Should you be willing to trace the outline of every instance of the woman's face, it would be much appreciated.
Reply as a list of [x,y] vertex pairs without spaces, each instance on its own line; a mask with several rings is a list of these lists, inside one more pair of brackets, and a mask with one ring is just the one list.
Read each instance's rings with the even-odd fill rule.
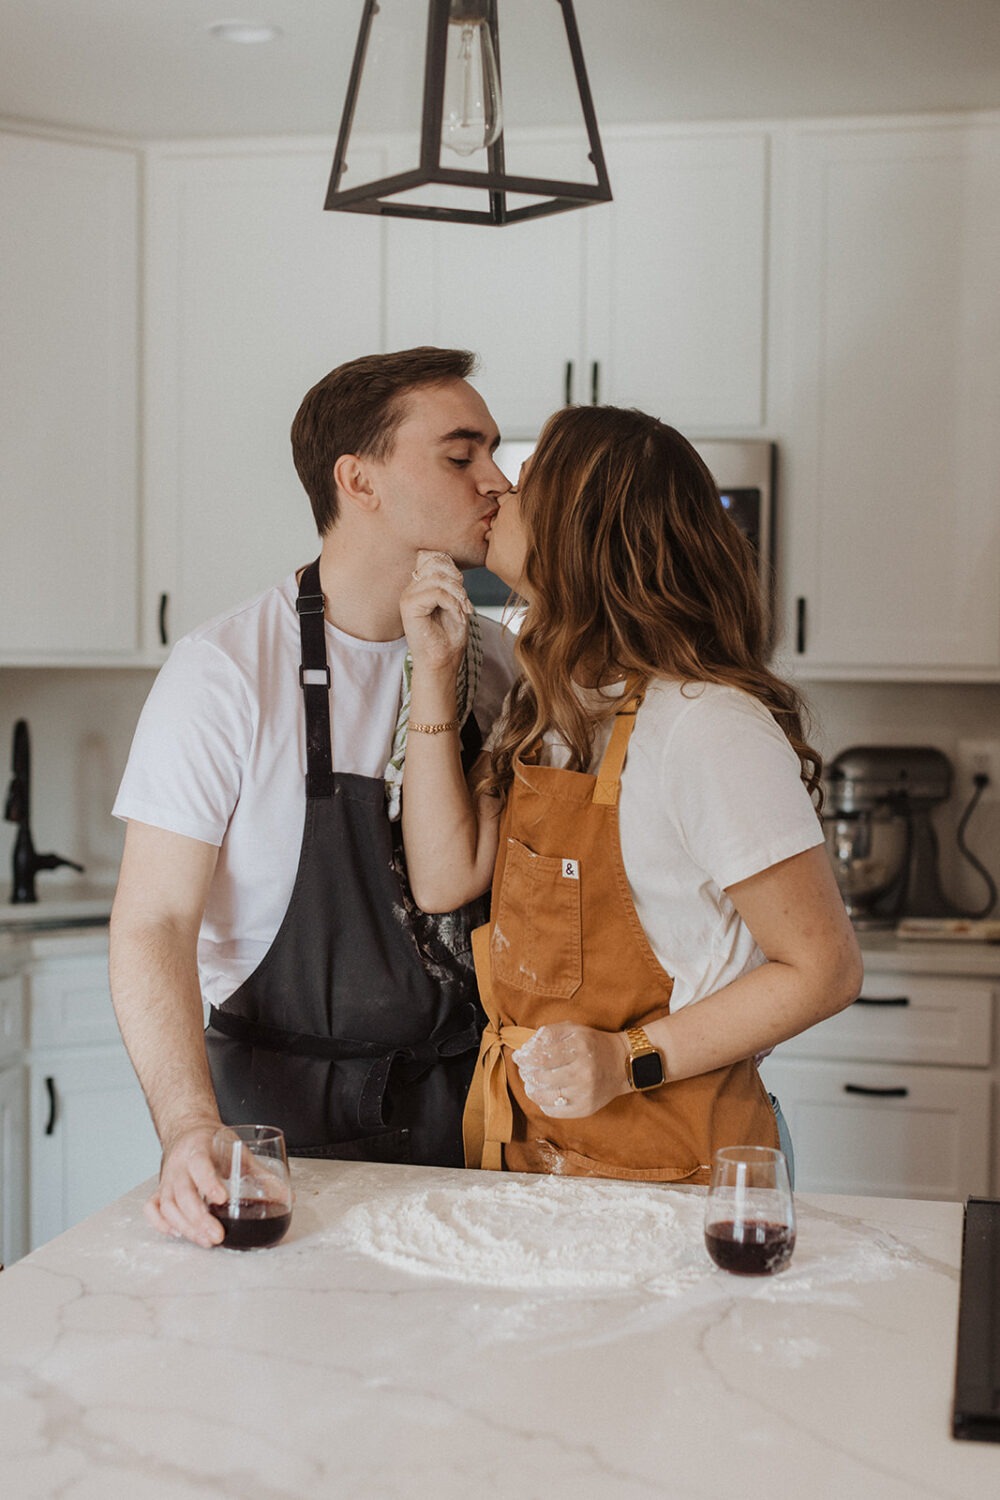
[[520,493],[526,480],[531,460],[522,465],[517,486],[499,497],[499,512],[494,516],[488,536],[486,567],[522,597],[528,598],[527,585],[524,575],[528,546],[527,530],[522,519],[520,507]]

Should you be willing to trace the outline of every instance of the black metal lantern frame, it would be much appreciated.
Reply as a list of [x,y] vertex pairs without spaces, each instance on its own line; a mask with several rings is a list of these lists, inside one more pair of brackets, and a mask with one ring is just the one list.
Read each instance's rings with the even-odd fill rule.
[[[582,183],[511,174],[506,172],[503,132],[486,149],[487,167],[485,173],[440,165],[446,65],[447,33],[454,0],[429,0],[419,161],[416,168],[340,191],[340,183],[348,166],[348,148],[373,19],[379,12],[378,0],[365,1],[324,209],[428,220],[501,226],[607,201],[612,197],[572,1],[553,0],[560,6],[596,182]],[[486,191],[489,210],[397,201],[396,195],[433,184]],[[482,0],[481,12],[490,31],[498,67],[501,54],[496,0]],[[508,201],[508,194],[536,197],[541,201],[513,206]]]

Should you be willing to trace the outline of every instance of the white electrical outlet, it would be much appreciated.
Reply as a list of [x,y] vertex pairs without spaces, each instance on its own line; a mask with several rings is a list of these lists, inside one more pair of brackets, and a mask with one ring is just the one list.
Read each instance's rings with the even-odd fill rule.
[[995,802],[1000,800],[1000,740],[960,740],[957,745],[955,794],[960,804],[964,805],[975,790],[973,778],[977,775],[984,774],[989,777],[989,783],[982,792],[980,802]]

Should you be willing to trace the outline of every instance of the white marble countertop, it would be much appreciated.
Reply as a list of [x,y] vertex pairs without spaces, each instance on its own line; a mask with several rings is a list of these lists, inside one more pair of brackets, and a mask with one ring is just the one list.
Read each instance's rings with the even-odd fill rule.
[[955,1203],[799,1196],[799,1239],[790,1269],[771,1280],[731,1278],[708,1262],[701,1241],[702,1191],[360,1164],[293,1162],[297,1206],[288,1239],[268,1252],[207,1251],[158,1237],[142,1219],[140,1188],[0,1275],[0,1494],[21,1500],[132,1496],[140,1500],[342,1500],[440,1500],[473,1495],[528,1500],[712,1500],[832,1497],[842,1500],[959,1500],[1000,1493],[1000,1446],[950,1439],[962,1208]]
[[93,880],[45,881],[40,877],[36,884],[38,899],[31,903],[0,902],[0,930],[22,930],[43,925],[49,927],[86,922],[106,923],[109,917],[115,891],[114,877]]
[[890,971],[965,976],[1000,977],[1000,944],[975,941],[912,939],[898,938],[893,931],[873,932],[858,933],[865,969],[871,973]]

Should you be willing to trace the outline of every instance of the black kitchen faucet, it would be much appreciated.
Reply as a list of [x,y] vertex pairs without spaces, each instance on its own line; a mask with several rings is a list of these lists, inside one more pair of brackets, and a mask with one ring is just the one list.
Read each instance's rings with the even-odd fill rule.
[[37,872],[67,866],[83,873],[84,867],[57,854],[39,854],[35,851],[30,830],[30,783],[31,763],[30,740],[27,721],[19,718],[14,727],[12,753],[12,779],[8,789],[4,818],[18,825],[12,863],[13,877],[11,904],[36,903],[35,876]]

